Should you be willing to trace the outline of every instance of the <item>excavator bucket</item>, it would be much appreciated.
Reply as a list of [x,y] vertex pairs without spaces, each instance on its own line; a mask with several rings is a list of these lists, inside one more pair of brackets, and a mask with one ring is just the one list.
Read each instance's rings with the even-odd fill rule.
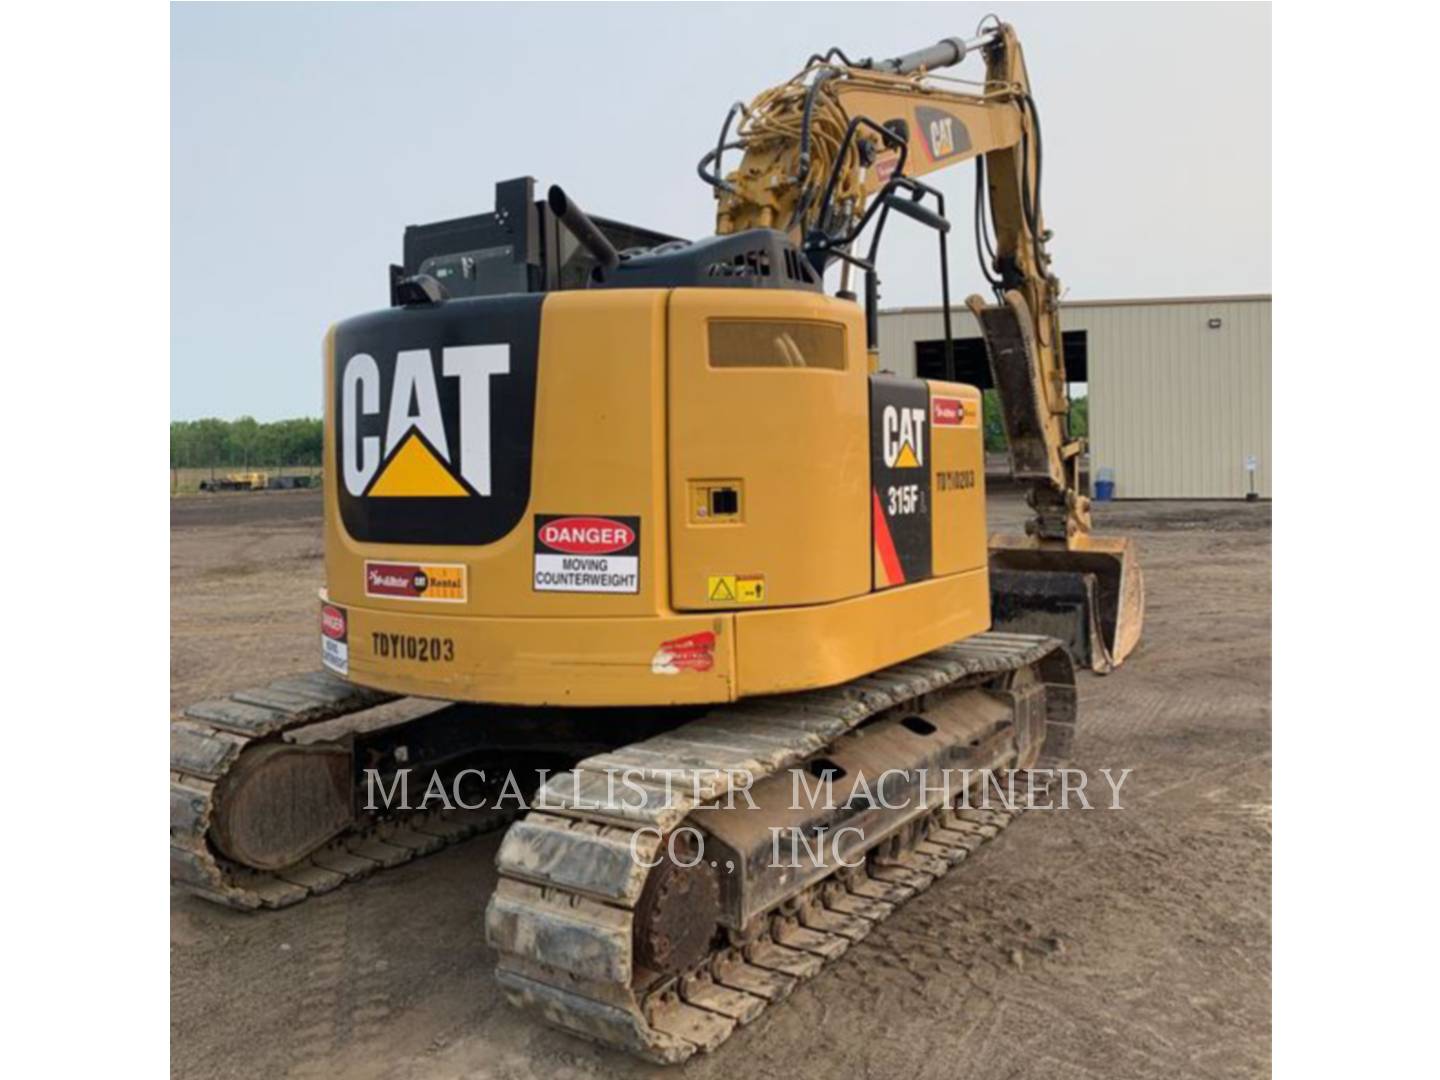
[[1144,610],[1143,578],[1132,539],[1083,535],[1073,538],[1067,547],[1043,546],[1030,537],[996,534],[989,540],[992,622],[996,630],[1042,634],[1061,640],[1076,662],[1106,674],[1122,663],[1139,642]]

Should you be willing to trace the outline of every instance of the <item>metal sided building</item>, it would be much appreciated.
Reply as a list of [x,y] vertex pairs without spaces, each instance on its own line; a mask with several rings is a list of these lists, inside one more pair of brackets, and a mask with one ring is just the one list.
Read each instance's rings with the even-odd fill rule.
[[[1251,489],[1250,465],[1256,494],[1271,497],[1271,298],[1268,294],[1182,298],[1064,302],[1061,317],[1069,382],[1085,384],[1089,400],[1090,476],[1113,470],[1116,498],[1244,498]],[[883,310],[879,316],[881,366],[901,375],[944,376],[942,309],[937,306]],[[986,388],[992,384],[978,327],[967,309],[951,309],[959,380]]]

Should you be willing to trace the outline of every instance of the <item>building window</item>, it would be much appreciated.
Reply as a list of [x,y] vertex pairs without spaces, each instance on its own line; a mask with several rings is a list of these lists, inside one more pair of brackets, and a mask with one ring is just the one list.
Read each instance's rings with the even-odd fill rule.
[[[993,383],[983,342],[980,337],[955,338],[956,381],[984,389],[993,388]],[[1088,384],[1088,349],[1087,330],[1067,331],[1062,333],[1067,384]],[[917,378],[945,379],[944,339],[915,342],[915,370]]]

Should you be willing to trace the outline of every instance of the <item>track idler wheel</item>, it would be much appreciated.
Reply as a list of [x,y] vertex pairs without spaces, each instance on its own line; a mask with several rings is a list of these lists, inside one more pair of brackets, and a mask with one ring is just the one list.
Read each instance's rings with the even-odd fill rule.
[[209,838],[217,850],[234,862],[258,870],[280,870],[295,863],[315,851],[352,824],[352,758],[347,747],[323,744],[303,745],[271,741],[247,749],[220,783]]
[[677,862],[668,857],[651,871],[635,913],[635,955],[640,965],[662,974],[679,974],[687,971],[707,955],[717,931],[721,908],[720,882],[715,868],[702,858],[690,834],[683,832],[676,835],[672,844]]

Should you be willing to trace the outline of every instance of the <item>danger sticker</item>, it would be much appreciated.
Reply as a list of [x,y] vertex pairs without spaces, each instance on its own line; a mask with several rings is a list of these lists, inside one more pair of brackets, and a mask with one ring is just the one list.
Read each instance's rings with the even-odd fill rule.
[[365,566],[365,591],[367,596],[437,602],[463,602],[466,598],[466,566],[458,564],[421,564],[366,561]]
[[348,674],[348,622],[345,609],[325,603],[321,608],[322,662],[325,667],[342,675]]
[[962,426],[966,417],[966,408],[964,400],[958,398],[937,396],[932,399],[932,421],[935,426]]
[[639,518],[634,516],[535,515],[534,576],[533,587],[537,591],[590,593],[639,593]]
[[652,672],[656,674],[677,675],[685,671],[703,672],[711,670],[714,664],[715,634],[709,630],[663,642],[652,658]]

